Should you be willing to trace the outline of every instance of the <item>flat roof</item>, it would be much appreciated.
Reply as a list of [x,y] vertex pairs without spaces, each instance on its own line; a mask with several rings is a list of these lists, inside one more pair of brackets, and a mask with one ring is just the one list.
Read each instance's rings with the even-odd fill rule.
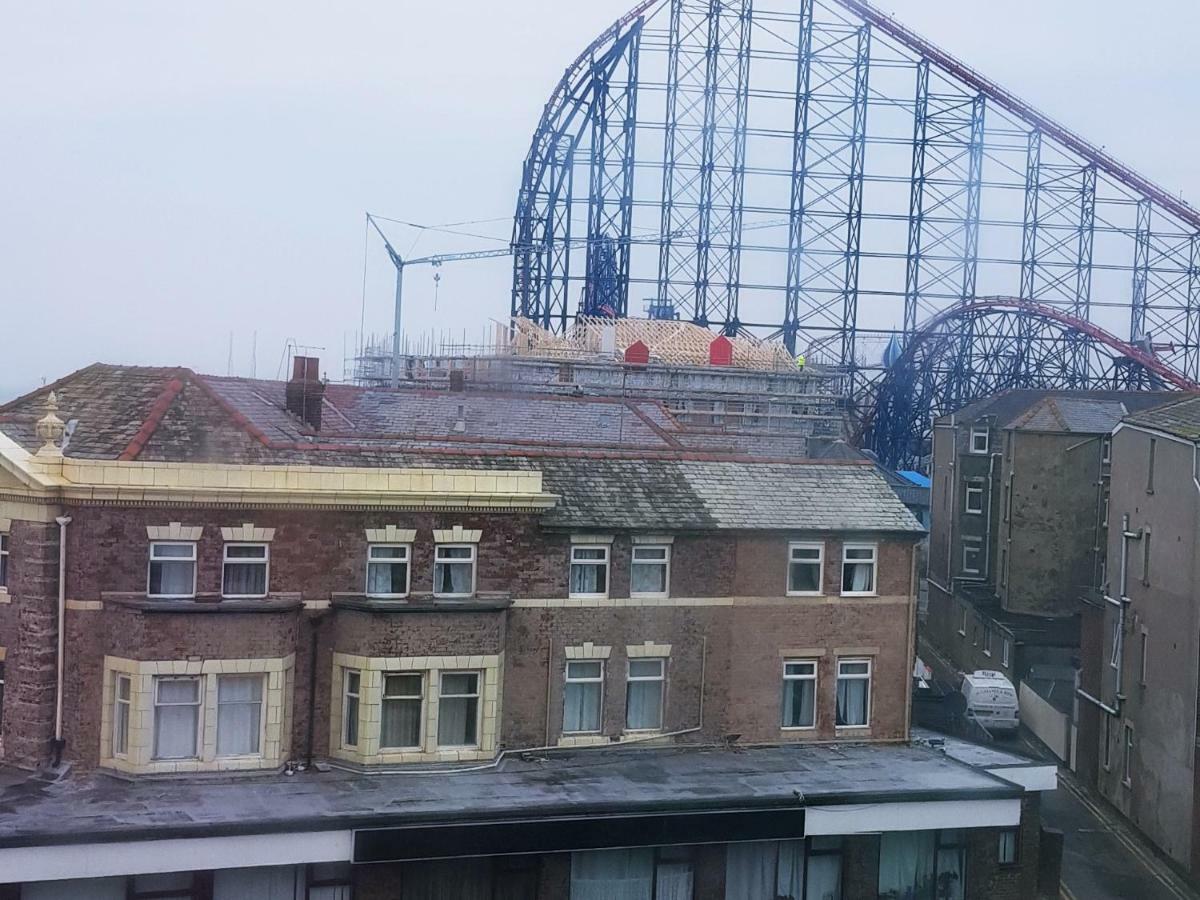
[[440,769],[435,774],[330,772],[320,773],[123,778],[103,773],[66,777],[35,776],[0,790],[0,848],[227,835],[315,831],[426,824],[449,824],[626,813],[683,813],[736,809],[804,809],[869,804],[1016,799],[1024,793],[1020,785],[955,759],[940,750],[917,744],[847,744],[808,746],[799,744],[765,747],[612,748],[513,754],[492,768]]

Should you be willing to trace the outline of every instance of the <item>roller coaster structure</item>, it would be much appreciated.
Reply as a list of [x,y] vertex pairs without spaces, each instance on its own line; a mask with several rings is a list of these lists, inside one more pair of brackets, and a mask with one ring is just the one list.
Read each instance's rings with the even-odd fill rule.
[[514,222],[512,312],[561,332],[579,312],[629,315],[640,302],[731,334],[744,329],[781,338],[790,350],[849,370],[866,438],[888,462],[912,464],[925,456],[929,416],[1006,387],[1193,387],[1200,378],[1200,213],[861,0],[648,0],[606,30],[569,66],[547,104],[526,158]]

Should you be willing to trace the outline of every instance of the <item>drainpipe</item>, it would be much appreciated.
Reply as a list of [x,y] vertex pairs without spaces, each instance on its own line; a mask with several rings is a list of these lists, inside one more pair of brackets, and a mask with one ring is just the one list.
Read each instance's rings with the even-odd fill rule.
[[1104,600],[1118,608],[1118,622],[1115,636],[1117,665],[1114,706],[1110,706],[1079,688],[1075,691],[1078,696],[1097,706],[1112,717],[1121,716],[1121,707],[1125,698],[1123,692],[1123,679],[1124,629],[1126,608],[1131,601],[1127,594],[1128,578],[1128,551],[1129,541],[1143,539],[1146,529],[1140,529],[1136,532],[1129,531],[1129,514],[1124,514],[1122,518],[1122,534],[1119,585],[1119,596],[1115,598],[1105,595]]
[[58,592],[57,619],[56,692],[55,733],[52,745],[53,755],[53,766],[57,768],[61,763],[65,742],[63,738],[63,728],[65,641],[66,580],[67,528],[72,520],[68,515],[55,518],[60,529],[59,541]]
[[325,614],[317,614],[310,621],[310,658],[308,686],[308,715],[306,733],[306,741],[305,764],[307,769],[311,769],[314,761],[314,736],[316,704],[317,673],[318,648],[320,627]]

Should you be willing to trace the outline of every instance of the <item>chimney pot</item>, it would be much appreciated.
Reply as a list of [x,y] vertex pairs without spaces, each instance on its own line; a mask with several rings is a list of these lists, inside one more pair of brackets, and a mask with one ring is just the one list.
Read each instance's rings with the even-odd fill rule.
[[286,408],[315,431],[320,431],[323,399],[326,387],[319,377],[319,359],[315,357],[296,356],[293,361],[293,371],[292,380],[285,385]]

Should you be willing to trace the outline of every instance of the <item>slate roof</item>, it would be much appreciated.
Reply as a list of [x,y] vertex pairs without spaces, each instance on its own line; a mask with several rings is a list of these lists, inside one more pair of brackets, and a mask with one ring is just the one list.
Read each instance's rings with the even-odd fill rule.
[[1133,424],[1140,425],[1191,440],[1200,440],[1200,394],[1188,394],[1179,397],[1173,402],[1150,409],[1140,411],[1126,417],[1125,421]]
[[855,744],[792,746],[725,749],[702,747],[659,749],[626,748],[507,756],[494,770],[453,772],[450,768],[436,778],[402,774],[308,773],[290,777],[277,774],[125,782],[100,773],[55,781],[35,777],[0,791],[0,847],[82,843],[103,839],[161,839],[217,833],[262,833],[605,814],[766,807],[817,807],[849,804],[1020,798],[1024,791],[1016,784],[954,760],[936,750],[915,745]]
[[[793,455],[771,456],[749,451],[754,436],[736,435],[721,444],[719,434],[704,431],[699,449],[688,444],[694,436],[655,402],[544,395],[372,390],[344,385],[328,385],[319,435],[285,409],[283,382],[203,376],[184,369],[149,369],[95,365],[0,407],[0,430],[32,451],[39,445],[32,430],[51,387],[60,392],[60,417],[79,419],[67,456],[198,462],[541,470],[545,489],[561,499],[542,519],[546,527],[610,529],[703,530],[750,529],[922,533],[919,525],[869,459],[802,460]],[[461,419],[465,433],[453,428]]]
[[995,428],[1066,433],[1101,434],[1111,432],[1126,414],[1171,402],[1179,396],[1176,392],[1156,391],[1077,391],[1030,389],[1008,391],[976,401],[951,414],[939,417],[938,422],[948,423],[952,415],[956,422],[974,422],[985,418],[992,419]]

